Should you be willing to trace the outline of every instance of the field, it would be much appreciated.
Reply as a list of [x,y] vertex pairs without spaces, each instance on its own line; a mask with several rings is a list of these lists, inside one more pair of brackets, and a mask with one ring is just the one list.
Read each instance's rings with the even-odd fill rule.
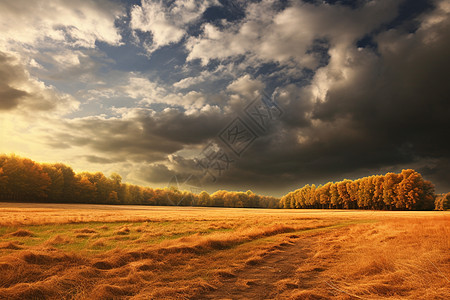
[[216,208],[33,204],[0,203],[0,299],[330,299],[448,299],[450,294],[450,214],[446,212],[403,212],[307,210],[279,210]]

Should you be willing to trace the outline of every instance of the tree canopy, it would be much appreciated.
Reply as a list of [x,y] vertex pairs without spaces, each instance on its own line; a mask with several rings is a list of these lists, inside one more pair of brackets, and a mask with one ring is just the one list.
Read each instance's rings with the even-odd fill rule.
[[257,195],[250,191],[245,192],[218,191],[210,196],[206,191],[196,194],[190,191],[181,191],[174,187],[170,187],[161,189],[139,186],[122,182],[122,177],[115,172],[108,177],[100,172],[91,173],[85,172],[75,174],[71,167],[60,163],[54,164],[40,164],[26,158],[22,158],[15,155],[0,155],[0,200],[18,202],[47,202],[72,203],[157,205],[208,206],[277,208],[280,200],[274,197]]
[[339,182],[331,182],[317,187],[308,185],[289,193],[281,198],[280,203],[280,208],[301,208],[356,209],[400,210],[430,210],[434,208],[439,209],[434,202],[436,197],[434,193],[434,187],[431,182],[423,179],[421,174],[411,169],[405,169],[400,174],[392,173],[388,173],[384,175],[370,176],[351,181],[347,179]]
[[392,173],[366,177],[355,180],[345,180],[337,182],[329,182],[323,185],[307,185],[285,195],[280,199],[274,197],[258,195],[249,190],[245,192],[240,192],[220,190],[209,195],[205,190],[197,194],[190,191],[182,191],[172,187],[162,189],[139,186],[122,182],[122,177],[115,172],[108,177],[100,172],[84,172],[76,174],[71,167],[60,163],[52,164],[40,163],[14,155],[0,155],[0,201],[27,202],[87,203],[100,204],[174,205],[193,206],[267,208],[305,208],[403,210],[444,210],[449,208],[450,193],[436,196],[432,182],[423,179],[421,174],[411,169],[403,170],[400,174]]

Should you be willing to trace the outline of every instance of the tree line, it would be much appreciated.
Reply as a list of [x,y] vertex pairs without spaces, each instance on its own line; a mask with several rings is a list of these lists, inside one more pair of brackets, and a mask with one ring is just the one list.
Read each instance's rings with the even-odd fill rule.
[[435,208],[435,200],[434,187],[431,182],[423,179],[421,174],[411,169],[405,169],[400,174],[392,173],[388,173],[385,175],[371,176],[362,178],[355,180],[345,180],[337,182],[329,182],[323,185],[308,185],[289,193],[281,198],[280,203],[280,207],[285,208],[317,208],[340,209],[364,209],[387,210],[431,210]]
[[84,172],[76,174],[71,167],[61,163],[51,164],[35,162],[27,158],[22,158],[15,155],[0,155],[0,201],[25,202],[85,203],[98,204],[160,205],[203,206],[236,207],[278,208],[279,198],[258,195],[250,191],[242,192],[218,191],[210,195],[204,191],[198,194],[187,191],[181,191],[173,187],[162,188],[164,189],[144,187],[123,182],[120,174],[114,173],[107,177],[102,172]]
[[436,196],[435,205],[435,210],[446,210],[450,209],[450,192],[447,193],[439,194]]
[[287,194],[280,199],[275,197],[258,195],[251,191],[239,192],[219,190],[212,194],[203,191],[198,194],[188,191],[182,191],[174,187],[162,188],[153,188],[123,183],[120,174],[114,173],[107,177],[101,172],[92,173],[88,172],[75,173],[71,167],[61,163],[52,164],[35,162],[27,158],[22,158],[15,155],[0,155],[0,201],[111,204],[148,205],[171,205],[225,207],[271,208],[364,209],[387,210],[444,210],[449,208],[450,198],[450,193],[435,196],[433,183],[423,179],[419,173],[411,169],[403,170],[400,174],[390,173],[383,175],[365,177],[355,180],[345,180],[337,182],[329,182],[323,185],[308,185]]

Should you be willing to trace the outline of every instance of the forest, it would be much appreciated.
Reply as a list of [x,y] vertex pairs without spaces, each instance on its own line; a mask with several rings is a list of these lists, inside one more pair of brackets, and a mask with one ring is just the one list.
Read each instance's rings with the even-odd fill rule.
[[400,174],[392,173],[388,173],[384,175],[371,176],[362,178],[355,180],[345,180],[338,182],[329,182],[324,185],[308,185],[289,193],[281,198],[280,203],[280,207],[285,208],[318,208],[391,210],[422,210],[443,209],[449,205],[442,200],[438,201],[434,191],[434,186],[430,181],[424,180],[421,174],[411,169],[405,169]]
[[449,208],[450,193],[435,196],[433,183],[423,179],[421,174],[411,169],[403,170],[400,174],[390,173],[383,175],[365,177],[355,180],[345,180],[338,182],[330,182],[320,186],[308,185],[287,194],[280,199],[274,197],[258,195],[251,191],[239,192],[219,190],[209,195],[206,191],[196,194],[189,191],[181,191],[173,187],[160,189],[140,186],[122,182],[120,174],[114,173],[107,177],[102,172],[88,173],[90,172],[75,173],[71,167],[61,163],[52,164],[35,162],[30,159],[12,155],[0,155],[0,201],[21,202],[87,203],[94,204],[165,205],[227,207],[269,208],[361,209],[390,210],[444,210]]
[[61,163],[51,164],[45,163],[41,164],[15,155],[0,155],[0,201],[23,202],[85,203],[96,204],[158,205],[203,206],[228,207],[278,208],[279,199],[274,197],[257,195],[251,191],[243,192],[218,191],[210,195],[205,190],[196,195],[190,191],[181,191],[173,187],[162,188],[164,189],[144,187],[123,182],[120,174],[114,173],[107,177],[101,172],[90,173],[84,172],[76,174],[71,167]]

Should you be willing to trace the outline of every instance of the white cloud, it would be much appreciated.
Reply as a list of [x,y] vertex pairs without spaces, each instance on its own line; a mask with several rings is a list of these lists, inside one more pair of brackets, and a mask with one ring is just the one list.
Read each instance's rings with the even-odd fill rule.
[[179,89],[182,89],[204,82],[206,79],[202,71],[202,74],[198,76],[192,77],[187,77],[182,79],[174,84],[173,86]]
[[237,79],[228,85],[227,89],[240,95],[245,96],[252,98],[256,96],[258,92],[262,91],[264,87],[264,85],[260,80],[256,79],[252,79],[250,75],[247,74]]
[[156,83],[151,81],[146,78],[141,77],[132,74],[130,77],[127,85],[120,87],[126,95],[134,99],[143,99],[149,102],[157,102],[157,99],[161,98],[166,92],[164,88],[160,86]]
[[55,43],[76,47],[94,48],[97,40],[113,45],[119,45],[121,38],[117,28],[113,25],[116,18],[122,15],[121,8],[115,4],[103,1],[84,0],[80,1],[61,0],[49,1],[38,1],[17,0],[13,1],[4,1],[0,2],[0,42],[0,46],[5,50],[13,48],[18,48],[22,45],[44,45],[52,48]]
[[[222,80],[229,77],[230,78],[234,77],[233,72],[233,64],[226,65],[219,65],[216,69],[212,71],[208,70],[203,70],[199,75],[191,77],[186,77],[177,82],[172,85],[178,89],[184,89],[192,87],[200,84],[211,83],[217,80]],[[187,69],[186,72],[190,72]]]
[[16,1],[0,1],[0,51],[17,58],[24,67],[35,77],[61,81],[94,82],[98,81],[97,75],[100,64],[107,59],[96,49],[96,42],[100,41],[116,46],[121,45],[121,37],[119,29],[115,27],[115,21],[124,14],[122,7],[116,3],[103,0],[96,1],[92,0],[84,0],[78,1],[62,0],[48,1],[40,0],[34,1],[18,0]]
[[190,91],[186,93],[177,92],[173,92],[171,87],[150,80],[137,73],[129,73],[126,79],[116,83],[111,88],[112,83],[108,83],[105,88],[99,88],[87,91],[84,95],[87,100],[107,100],[113,98],[130,98],[136,101],[141,106],[145,106],[151,104],[165,104],[169,106],[179,106],[189,111],[198,110],[202,109],[206,104],[207,100],[205,94],[195,91]]
[[436,4],[436,9],[430,14],[428,14],[422,17],[421,24],[421,29],[424,30],[428,29],[434,26],[434,25],[441,24],[445,23],[449,18],[450,12],[450,4],[449,2],[444,0],[439,0],[441,1],[436,1],[435,6]]
[[277,1],[265,0],[265,1],[248,5],[246,11],[246,18],[237,24],[229,24],[222,30],[210,24],[204,25],[203,34],[198,37],[192,37],[186,42],[186,47],[189,52],[188,60],[200,59],[204,65],[212,59],[222,59],[242,55],[246,55],[250,65],[256,61],[265,62],[276,62],[286,65],[296,64],[301,67],[316,68],[318,59],[309,50],[316,39],[329,39],[332,48],[341,45],[349,46],[378,26],[396,15],[396,8],[399,1],[379,1],[375,3],[369,2],[361,8],[355,10],[341,5],[329,5],[325,3],[320,5],[298,2],[278,13],[273,9]]
[[185,94],[181,93],[172,93],[160,85],[145,78],[135,76],[129,77],[129,84],[123,87],[122,87],[125,94],[131,98],[140,100],[140,104],[149,104],[160,103],[175,106],[181,106],[188,110],[199,109],[205,104],[205,97],[201,92],[191,91]]
[[141,6],[135,5],[131,11],[131,29],[146,32],[152,33],[152,44],[148,46],[147,50],[150,53],[161,47],[174,43],[179,42],[186,33],[186,27],[192,22],[198,19],[209,6],[218,3],[214,0],[203,1],[187,0],[177,0],[169,6],[161,0],[141,0]]
[[88,57],[80,51],[72,51],[64,50],[66,51],[61,51],[57,53],[52,55],[53,60],[60,66],[69,67],[79,66],[81,62],[80,63],[80,58],[84,58]]

